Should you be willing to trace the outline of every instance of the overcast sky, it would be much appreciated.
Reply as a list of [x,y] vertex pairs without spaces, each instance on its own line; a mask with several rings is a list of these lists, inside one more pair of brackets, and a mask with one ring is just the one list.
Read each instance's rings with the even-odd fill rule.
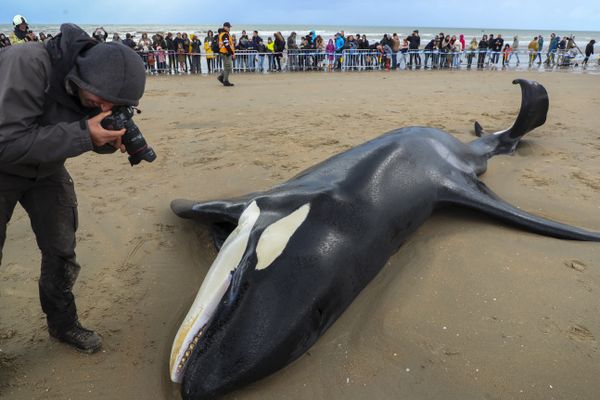
[[23,1],[25,2],[5,1],[0,10],[0,23],[10,24],[15,13],[23,15],[33,24],[72,22],[82,24],[217,24],[227,20],[234,24],[280,24],[352,26],[398,26],[532,29],[581,31],[586,30],[600,31],[600,0],[572,1],[542,0],[538,1],[496,0],[465,1],[439,0],[414,0],[406,2],[391,0],[337,0],[313,1],[214,0],[210,1],[196,0],[142,0],[138,1],[110,0],[89,1],[75,0]]

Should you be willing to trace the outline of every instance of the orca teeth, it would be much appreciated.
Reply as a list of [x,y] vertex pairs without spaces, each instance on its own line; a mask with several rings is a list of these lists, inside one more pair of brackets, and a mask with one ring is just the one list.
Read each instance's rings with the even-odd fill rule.
[[191,354],[193,349],[195,348],[199,341],[203,333],[204,328],[199,331],[199,332],[190,343],[188,346],[188,348],[184,354],[177,368],[178,371],[182,370],[187,362]]

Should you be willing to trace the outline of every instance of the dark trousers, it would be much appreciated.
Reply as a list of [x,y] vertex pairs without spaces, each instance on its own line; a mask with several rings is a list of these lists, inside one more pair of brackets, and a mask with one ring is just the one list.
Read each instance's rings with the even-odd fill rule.
[[416,66],[416,67],[420,67],[421,63],[421,58],[419,52],[418,54],[418,50],[410,50],[410,58],[409,65],[412,66],[414,62]]
[[229,54],[220,53],[220,56],[223,62],[223,70],[220,76],[223,80],[223,82],[229,82],[229,75],[232,73],[233,69],[233,56]]
[[484,66],[485,59],[486,55],[486,52],[484,51],[480,51],[478,55],[478,59],[477,66],[479,68],[483,68]]
[[279,71],[281,71],[281,60],[282,54],[280,53],[276,53],[274,56],[274,60],[273,69]]
[[199,55],[192,55],[192,61],[191,68],[191,72],[194,73],[198,74],[201,73],[201,56]]
[[177,72],[178,70],[178,63],[176,58],[176,54],[172,51],[169,51],[169,68],[171,71],[172,72]]
[[49,177],[36,180],[13,176],[0,173],[0,264],[2,257],[2,250],[6,236],[6,227],[18,201],[28,213],[38,246],[41,251],[41,273],[39,281],[39,291],[41,306],[47,317],[49,327],[59,331],[70,328],[77,321],[77,313],[72,289],[80,269],[75,256],[75,233],[78,225],[77,202],[72,179],[64,167]]

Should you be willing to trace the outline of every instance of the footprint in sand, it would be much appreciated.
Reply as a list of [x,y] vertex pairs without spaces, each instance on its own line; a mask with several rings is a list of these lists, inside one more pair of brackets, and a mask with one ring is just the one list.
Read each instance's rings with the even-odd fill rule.
[[589,176],[582,171],[571,172],[570,177],[579,181],[595,191],[600,191],[600,179],[594,178]]
[[526,169],[522,175],[521,174],[521,179],[524,181],[528,182],[532,182],[534,186],[539,187],[545,186],[549,186],[555,182],[550,178],[547,178],[536,175],[532,170]]
[[568,267],[576,271],[580,272],[584,272],[587,266],[582,261],[576,260],[572,260],[568,261],[565,261],[564,264]]
[[567,334],[570,339],[576,341],[584,342],[591,341],[595,341],[595,338],[592,333],[588,328],[584,326],[579,324],[575,324],[568,329]]

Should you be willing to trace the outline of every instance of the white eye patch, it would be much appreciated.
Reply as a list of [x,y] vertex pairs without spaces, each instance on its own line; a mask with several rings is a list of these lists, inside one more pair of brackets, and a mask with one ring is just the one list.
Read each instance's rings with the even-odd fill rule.
[[280,219],[266,228],[260,237],[256,249],[257,261],[256,270],[261,270],[267,268],[274,262],[276,258],[280,256],[287,245],[291,237],[307,218],[311,205],[307,203],[296,210],[289,215]]

